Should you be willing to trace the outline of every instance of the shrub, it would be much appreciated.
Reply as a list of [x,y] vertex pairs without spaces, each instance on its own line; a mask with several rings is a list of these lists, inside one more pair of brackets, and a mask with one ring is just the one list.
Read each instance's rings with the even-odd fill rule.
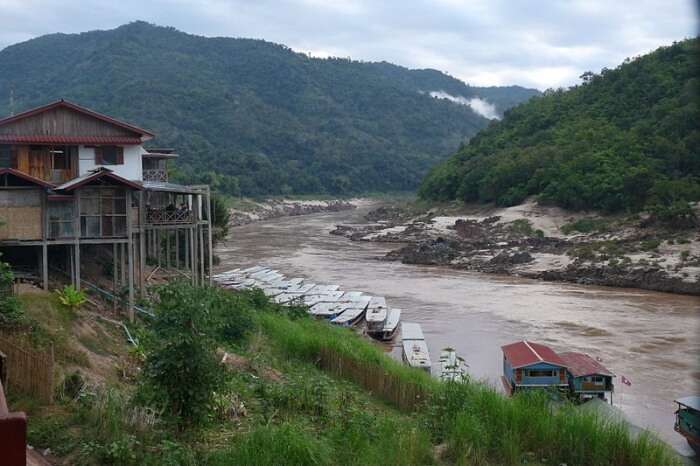
[[0,261],[0,325],[7,326],[13,326],[22,323],[25,319],[24,313],[18,300],[12,294],[12,288],[14,276],[8,263]]
[[216,355],[217,341],[216,309],[222,304],[219,294],[208,288],[199,288],[183,282],[172,282],[156,289],[158,300],[155,310],[155,318],[144,338],[145,361],[139,389],[139,401],[160,405],[171,415],[180,427],[201,422],[206,418],[215,391],[221,382],[221,372]]
[[78,290],[72,285],[67,285],[61,290],[56,290],[57,295],[60,303],[64,306],[74,311],[78,309],[83,304],[86,302],[86,293],[82,290]]
[[514,233],[519,235],[526,236],[532,236],[535,232],[530,221],[526,219],[517,219],[509,224],[509,230]]

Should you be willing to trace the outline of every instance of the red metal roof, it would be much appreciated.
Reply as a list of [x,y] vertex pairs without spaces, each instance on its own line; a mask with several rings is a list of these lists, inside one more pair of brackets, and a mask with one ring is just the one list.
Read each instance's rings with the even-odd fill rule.
[[58,107],[65,107],[101,120],[112,124],[149,138],[154,137],[154,134],[149,131],[94,111],[65,100],[61,99],[52,103],[22,112],[18,114],[0,119],[0,126]]
[[0,135],[0,143],[18,143],[41,144],[73,144],[96,145],[112,144],[115,145],[126,145],[141,144],[141,139],[136,137],[123,137],[113,136],[109,137],[93,136],[70,136],[38,135]]
[[508,360],[513,368],[517,368],[543,362],[563,367],[567,364],[550,348],[544,345],[539,344],[527,341],[519,341],[502,347],[504,355]]
[[38,178],[32,176],[28,174],[12,168],[0,168],[0,175],[9,174],[15,176],[24,180],[43,187],[48,188],[54,188],[54,185],[48,182]]
[[569,371],[574,377],[578,377],[596,374],[599,375],[613,376],[615,375],[597,361],[586,354],[575,352],[566,352],[559,355],[562,360],[563,360]]
[[63,184],[56,187],[56,191],[71,191],[91,182],[104,177],[108,178],[120,184],[123,184],[137,190],[142,190],[143,186],[136,182],[128,180],[118,175],[106,168],[100,167],[77,178],[75,178]]

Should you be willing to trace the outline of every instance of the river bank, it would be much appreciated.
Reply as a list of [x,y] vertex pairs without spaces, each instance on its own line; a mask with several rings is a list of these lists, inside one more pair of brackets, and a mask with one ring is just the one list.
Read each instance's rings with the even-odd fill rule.
[[233,227],[276,218],[305,215],[323,212],[336,212],[345,210],[354,209],[356,206],[352,201],[335,199],[331,200],[309,200],[277,199],[271,198],[260,201],[249,199],[238,200],[229,210],[230,215],[229,226]]
[[580,284],[633,288],[700,296],[700,233],[695,229],[671,229],[652,225],[646,216],[603,216],[593,213],[571,213],[555,207],[540,206],[533,200],[518,206],[506,208],[476,206],[421,207],[414,204],[380,206],[365,215],[366,223],[338,225],[331,233],[357,241],[403,243],[400,248],[392,250],[381,258],[411,264],[447,266],[458,269],[487,273],[504,274],[549,281],[562,281]]

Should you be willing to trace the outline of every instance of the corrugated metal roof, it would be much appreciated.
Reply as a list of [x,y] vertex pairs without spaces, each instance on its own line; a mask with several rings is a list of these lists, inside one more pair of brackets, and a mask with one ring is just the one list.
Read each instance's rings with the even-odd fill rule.
[[19,135],[5,134],[0,136],[0,142],[7,143],[49,144],[74,144],[97,145],[105,144],[124,145],[130,145],[141,144],[141,139],[136,137],[108,136],[69,136],[47,135]]
[[48,182],[32,176],[28,174],[12,168],[0,168],[0,175],[7,174],[11,175],[37,185],[47,188],[52,188],[55,186]]
[[201,190],[187,186],[166,182],[161,182],[145,181],[143,183],[143,187],[148,190],[157,191],[162,191],[180,193],[190,194],[195,193],[200,193]]
[[60,185],[55,188],[56,191],[69,191],[75,189],[95,180],[105,177],[107,177],[121,184],[127,185],[133,189],[142,190],[142,186],[138,183],[125,179],[106,168],[102,167],[90,171],[80,176]]
[[517,368],[542,362],[564,367],[566,366],[564,362],[552,349],[547,346],[527,341],[519,341],[502,347],[504,355],[510,362],[513,368]]
[[561,357],[570,373],[575,377],[579,377],[596,374],[599,375],[614,376],[614,374],[597,361],[586,354],[575,352],[566,352],[558,354]]
[[694,396],[689,396],[677,399],[676,402],[695,410],[700,412],[700,396],[696,395]]

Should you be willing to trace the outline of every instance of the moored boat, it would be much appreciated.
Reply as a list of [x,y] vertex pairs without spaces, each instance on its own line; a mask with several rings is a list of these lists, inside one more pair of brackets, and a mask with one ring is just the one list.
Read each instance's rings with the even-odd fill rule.
[[402,358],[409,366],[424,370],[430,373],[431,367],[431,363],[428,348],[423,335],[420,325],[416,323],[404,323],[401,325],[402,333]]
[[365,312],[365,308],[361,307],[350,307],[345,309],[337,316],[330,321],[332,323],[337,325],[346,326],[352,326],[358,323],[362,318]]
[[674,429],[680,434],[685,437],[688,443],[695,452],[700,455],[700,395],[696,395],[677,399],[674,401],[678,404],[678,408],[675,413],[676,417]]
[[370,301],[366,313],[367,333],[372,336],[379,336],[383,331],[384,325],[387,318],[387,307],[385,298],[381,297],[373,297]]
[[444,381],[453,381],[460,382],[466,380],[466,372],[463,359],[459,357],[453,348],[444,348],[441,352],[439,361],[440,367],[440,379]]
[[387,314],[387,318],[384,324],[382,331],[379,335],[379,339],[386,341],[391,340],[394,336],[399,325],[401,314],[401,309],[391,308]]

